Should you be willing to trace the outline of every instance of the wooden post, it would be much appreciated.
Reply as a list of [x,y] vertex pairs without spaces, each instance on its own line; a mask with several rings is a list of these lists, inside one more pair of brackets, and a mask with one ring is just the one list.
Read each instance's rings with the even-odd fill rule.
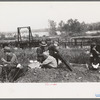
[[83,48],[83,41],[81,41],[81,48]]
[[77,39],[73,39],[75,40],[75,46],[77,46]]

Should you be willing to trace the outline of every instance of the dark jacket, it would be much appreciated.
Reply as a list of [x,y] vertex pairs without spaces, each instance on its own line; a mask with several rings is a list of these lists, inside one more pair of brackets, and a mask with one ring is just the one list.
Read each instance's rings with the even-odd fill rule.
[[94,57],[98,57],[98,53],[100,53],[100,45],[91,45],[90,52],[93,56]]
[[54,45],[50,45],[48,48],[49,52],[50,55],[53,56],[57,61],[57,65],[58,63],[58,59],[60,59],[68,68],[68,69],[72,71],[71,67],[69,63],[63,56],[59,51]]
[[50,45],[48,48],[49,52],[50,55],[54,57],[57,61],[58,64],[58,58],[59,60],[58,54],[59,56],[59,51],[57,49],[54,45]]
[[45,59],[46,58],[44,54],[42,53],[45,52],[45,49],[44,49],[40,47],[38,47],[36,53],[37,51],[37,61],[38,61],[42,63]]
[[50,45],[48,48],[50,55],[53,55],[59,52],[55,46],[54,45]]

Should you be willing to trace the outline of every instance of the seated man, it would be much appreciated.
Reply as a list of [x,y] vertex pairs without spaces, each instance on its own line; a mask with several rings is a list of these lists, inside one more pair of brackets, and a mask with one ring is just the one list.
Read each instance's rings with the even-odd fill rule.
[[[91,48],[90,48],[90,66],[89,66],[89,69],[95,69],[93,68],[93,64],[96,65],[100,64],[100,56],[99,56],[100,55],[100,45],[98,45],[96,43],[93,43],[91,44]],[[94,64],[95,63],[95,64]]]
[[[4,50],[4,54],[2,58],[1,59],[3,67],[2,68],[2,73],[1,74],[4,82],[5,78],[7,79],[9,79],[9,81],[14,81],[15,77],[16,75],[17,77],[16,73],[20,72],[21,70],[20,71],[21,65],[19,68],[19,65],[17,69],[18,61],[16,55],[12,52],[10,47],[5,47]],[[5,76],[6,76],[7,77],[5,77]]]
[[58,42],[54,41],[56,42],[50,44],[48,48],[49,52],[49,54],[55,58],[57,62],[58,65],[59,56],[58,58],[59,49],[58,51],[59,45],[58,47]]
[[70,63],[68,62],[66,58],[64,58],[64,56],[60,53],[59,49],[59,45],[57,41],[56,40],[53,44],[49,45],[48,50],[49,50],[49,54],[55,58],[57,62],[57,65],[59,60],[63,62],[61,63],[64,63],[69,70],[72,71]]
[[52,56],[48,55],[50,54],[44,53],[45,58],[46,58],[43,62],[43,64],[42,62],[40,66],[42,67],[40,68],[57,68],[57,63],[56,59]]
[[41,64],[43,62],[45,58],[44,57],[43,52],[47,51],[47,45],[45,41],[43,41],[39,44],[41,45],[37,48],[36,52],[37,54],[37,62],[38,60]]

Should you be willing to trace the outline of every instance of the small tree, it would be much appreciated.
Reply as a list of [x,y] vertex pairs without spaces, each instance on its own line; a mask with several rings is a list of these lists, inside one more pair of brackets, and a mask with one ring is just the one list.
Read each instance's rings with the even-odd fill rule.
[[52,21],[54,20],[49,20],[49,34],[50,36],[54,36],[57,35],[56,30],[56,22]]
[[38,34],[34,34],[36,35],[34,36],[38,38],[40,36]]
[[58,30],[62,33],[64,30],[64,28],[63,28],[65,24],[62,20],[61,20],[59,24],[58,25]]
[[1,37],[1,39],[5,39],[5,35],[3,34],[0,35]]

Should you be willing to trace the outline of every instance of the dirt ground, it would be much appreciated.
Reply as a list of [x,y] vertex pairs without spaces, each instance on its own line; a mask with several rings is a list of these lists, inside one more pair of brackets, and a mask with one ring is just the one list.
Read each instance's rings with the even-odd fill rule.
[[[86,67],[86,65],[76,64],[78,65],[73,64],[72,67],[73,71],[72,72],[67,69],[63,64],[61,67],[61,68],[55,69],[43,69],[39,68],[31,69],[24,75],[26,76],[21,77],[17,80],[16,81],[16,82],[21,83],[27,83],[32,82],[36,83],[40,83],[44,82],[42,83],[51,82],[67,82],[65,83],[70,82],[99,82],[100,80],[100,70],[94,70],[96,71],[92,70],[88,70]],[[62,66],[63,66],[65,67],[62,68]]]
[[[42,68],[29,69],[28,72],[25,73],[25,75],[16,80],[15,83],[31,83],[31,82],[35,83],[39,83],[54,82],[52,83],[57,82],[99,82],[100,80],[100,69],[96,71],[89,70],[87,69],[85,64],[89,61],[89,56],[86,52],[86,50],[82,49],[83,50],[79,49],[68,49],[62,48],[61,53],[65,59],[69,60],[70,63],[72,63],[72,67],[73,71],[72,72],[67,69],[63,63],[62,65],[61,63],[60,68],[54,69],[40,69]],[[18,58],[20,64],[21,63],[23,66],[25,63],[25,67],[28,64],[29,60],[35,60],[36,58],[36,50],[34,49],[30,50],[30,49],[23,50],[19,50],[19,49],[15,52]],[[0,67],[0,71],[1,73],[1,69]]]

